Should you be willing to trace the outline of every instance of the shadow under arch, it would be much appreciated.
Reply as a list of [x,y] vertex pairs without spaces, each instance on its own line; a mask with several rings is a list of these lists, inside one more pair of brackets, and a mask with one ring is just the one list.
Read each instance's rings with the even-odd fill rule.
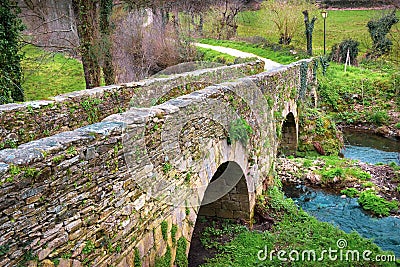
[[[197,266],[204,263],[207,256],[213,256],[211,255],[207,255],[207,252],[202,245],[200,240],[201,234],[206,226],[210,225],[214,220],[227,219],[250,222],[251,216],[251,212],[250,197],[246,180],[246,178],[241,167],[235,162],[229,161],[220,165],[214,174],[204,194],[202,204],[199,208],[195,225],[191,240],[188,258],[190,267]],[[218,197],[217,199],[216,194],[219,192],[227,192],[226,187],[230,187],[232,189],[227,193]],[[225,187],[225,190],[220,191],[221,187]],[[209,200],[215,200],[212,202]]]
[[278,149],[278,155],[283,155],[287,156],[290,155],[294,155],[296,154],[298,141],[296,123],[295,118],[292,112],[289,112],[284,121],[282,125],[282,136]]

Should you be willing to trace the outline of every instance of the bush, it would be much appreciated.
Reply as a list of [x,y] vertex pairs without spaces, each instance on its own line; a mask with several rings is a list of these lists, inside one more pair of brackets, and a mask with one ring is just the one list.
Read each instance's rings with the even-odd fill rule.
[[366,182],[362,184],[362,187],[365,188],[371,188],[375,186],[375,184],[374,183],[369,181],[370,182]]
[[353,198],[357,196],[358,196],[359,192],[357,189],[353,188],[347,188],[343,190],[341,190],[341,194],[345,195],[349,197]]
[[353,177],[364,181],[367,180],[371,179],[371,175],[367,172],[366,172],[359,168],[350,168],[346,170],[346,174],[347,174]]
[[353,65],[357,65],[357,58],[359,50],[358,48],[359,44],[359,42],[352,39],[346,39],[339,44],[335,44],[332,48],[332,50],[329,56],[329,60],[334,61],[340,63],[346,63],[347,53],[349,50],[350,64]]
[[230,139],[233,140],[239,141],[245,146],[246,146],[250,135],[254,132],[253,131],[251,127],[247,122],[247,121],[241,118],[234,121],[230,124],[229,135]]
[[21,32],[24,28],[21,19],[17,18],[20,11],[15,2],[10,0],[2,0],[0,3],[0,75],[0,104],[10,103],[16,101],[24,101],[24,94],[21,87],[22,73],[20,62],[22,58],[22,54],[20,52],[20,36]]
[[175,265],[178,267],[187,267],[188,265],[188,259],[186,255],[187,245],[187,241],[183,236],[178,239],[176,252]]
[[338,167],[332,169],[326,170],[321,173],[323,180],[327,181],[328,180],[332,180],[336,177],[337,178],[343,178],[344,176],[344,170],[342,168]]
[[398,207],[398,202],[396,201],[392,201],[390,202],[377,195],[375,191],[371,190],[367,190],[360,193],[360,198],[359,196],[358,202],[362,207],[364,209],[371,212],[373,214],[379,216],[387,216],[389,215],[391,210],[399,208]]
[[382,125],[387,124],[390,118],[387,112],[385,111],[376,111],[371,113],[370,113],[367,118],[369,122],[373,123],[379,126]]
[[391,49],[392,44],[393,44],[391,40],[387,38],[387,34],[388,34],[392,26],[400,20],[396,16],[396,10],[390,13],[383,16],[377,20],[373,20],[369,21],[367,25],[371,38],[373,42],[372,49],[371,53],[367,54],[367,57],[377,57],[389,53]]

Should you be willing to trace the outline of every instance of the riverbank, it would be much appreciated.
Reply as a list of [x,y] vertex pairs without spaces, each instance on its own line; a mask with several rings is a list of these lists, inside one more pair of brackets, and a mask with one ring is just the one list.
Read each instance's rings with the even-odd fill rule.
[[[279,186],[271,186],[257,201],[255,213],[257,220],[253,229],[251,230],[234,222],[225,221],[213,223],[209,221],[208,226],[204,228],[200,237],[202,245],[218,252],[212,259],[208,259],[200,266],[205,267],[220,267],[229,265],[233,267],[252,266],[281,266],[287,264],[291,266],[315,266],[318,260],[318,266],[371,266],[396,266],[391,252],[384,251],[370,240],[362,237],[357,232],[346,233],[330,223],[318,221],[315,217],[311,216],[297,207],[293,200],[285,197]],[[331,258],[323,254],[323,249],[328,250],[329,248],[337,250],[342,247],[344,250],[359,251],[360,255],[359,259]],[[375,262],[371,265],[371,261],[366,262],[361,256],[362,252],[367,250],[371,251],[371,259],[375,259],[376,255],[386,255],[387,259],[392,256],[391,262]],[[302,251],[315,252],[302,259]]]
[[303,184],[311,187],[322,188],[328,191],[343,195],[345,197],[349,196],[354,197],[369,193],[375,194],[378,198],[382,198],[388,202],[395,203],[397,208],[390,209],[387,214],[380,210],[371,212],[378,216],[393,215],[400,216],[399,201],[400,203],[400,167],[394,164],[388,165],[375,165],[364,163],[357,161],[330,156],[331,157],[319,157],[314,159],[300,158],[291,159],[287,158],[278,158],[276,164],[276,171],[283,183],[294,184]]
[[349,128],[357,130],[365,130],[386,137],[400,140],[400,98],[399,94],[400,86],[400,73],[398,67],[395,63],[386,62],[382,60],[374,62],[364,61],[357,67],[349,67],[344,72],[344,65],[331,62],[325,76],[319,74],[318,96],[319,94],[319,105],[336,124],[339,128]]
[[[342,123],[337,126],[343,131],[349,130],[352,131],[367,132],[369,133],[378,135],[383,137],[400,141],[400,128],[399,130],[400,125],[398,126],[397,127],[398,123],[393,123],[389,125],[379,126],[368,124],[344,124]],[[397,122],[400,118],[399,112],[394,112],[392,113],[396,113],[396,116],[391,115],[392,118],[396,118]]]

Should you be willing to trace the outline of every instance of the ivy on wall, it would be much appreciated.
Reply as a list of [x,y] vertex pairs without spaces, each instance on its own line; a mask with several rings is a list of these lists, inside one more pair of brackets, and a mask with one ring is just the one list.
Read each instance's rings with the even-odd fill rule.
[[0,104],[4,104],[16,101],[24,101],[24,93],[21,86],[22,76],[23,78],[20,62],[23,56],[23,55],[20,51],[20,43],[21,31],[24,30],[24,26],[18,16],[20,10],[15,1],[3,0],[0,3]]

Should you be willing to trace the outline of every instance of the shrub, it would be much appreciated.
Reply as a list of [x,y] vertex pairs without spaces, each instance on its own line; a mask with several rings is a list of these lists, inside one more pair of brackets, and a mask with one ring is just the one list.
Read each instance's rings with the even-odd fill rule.
[[269,208],[279,212],[281,211],[290,213],[294,213],[297,208],[294,204],[293,200],[289,198],[286,198],[284,194],[281,190],[279,186],[275,185],[268,188],[267,195],[268,198],[266,202]]
[[367,180],[371,179],[371,175],[367,172],[366,172],[359,168],[350,168],[346,170],[346,174],[347,174],[353,177],[364,181]]
[[250,135],[254,132],[253,131],[251,127],[247,122],[247,121],[241,118],[231,122],[229,132],[229,137],[234,140],[239,141],[245,146],[246,146]]
[[176,252],[175,265],[178,267],[187,267],[188,265],[188,259],[186,255],[187,245],[187,241],[183,236],[178,239]]
[[22,54],[20,52],[20,35],[24,27],[21,20],[18,16],[20,10],[14,1],[8,0],[2,0],[0,3],[0,57],[0,104],[3,104],[15,101],[24,101],[24,94],[21,87],[22,73],[20,62],[22,58]]
[[388,14],[387,14],[376,20],[369,21],[367,25],[371,38],[373,42],[372,49],[371,53],[366,56],[370,57],[379,56],[386,54],[388,54],[391,49],[392,44],[391,40],[387,38],[387,34],[388,34],[392,26],[400,20],[396,16],[396,11],[394,11]]
[[379,126],[382,125],[387,124],[390,118],[387,112],[385,111],[374,111],[376,112],[369,113],[367,117],[367,120],[370,122],[375,124]]
[[399,208],[398,207],[398,202],[396,201],[392,201],[390,202],[377,195],[375,191],[371,190],[367,190],[360,193],[360,198],[359,196],[358,202],[362,207],[364,209],[371,212],[373,214],[379,216],[388,216],[391,210]]
[[359,191],[357,189],[353,188],[347,188],[343,190],[341,190],[341,194],[345,195],[352,198],[356,197],[359,193]]
[[340,63],[346,63],[347,53],[349,50],[350,64],[353,65],[357,65],[357,58],[359,50],[358,48],[359,44],[359,42],[352,39],[345,39],[347,40],[343,40],[340,44],[335,44],[332,48],[332,50],[329,56],[329,60],[334,61]]
[[326,170],[325,170],[321,173],[323,180],[328,181],[328,180],[332,180],[336,177],[337,178],[343,178],[344,176],[344,170],[342,168],[338,167],[335,168]]
[[374,183],[369,181],[370,182],[366,182],[362,184],[362,187],[365,188],[372,188],[375,184]]

